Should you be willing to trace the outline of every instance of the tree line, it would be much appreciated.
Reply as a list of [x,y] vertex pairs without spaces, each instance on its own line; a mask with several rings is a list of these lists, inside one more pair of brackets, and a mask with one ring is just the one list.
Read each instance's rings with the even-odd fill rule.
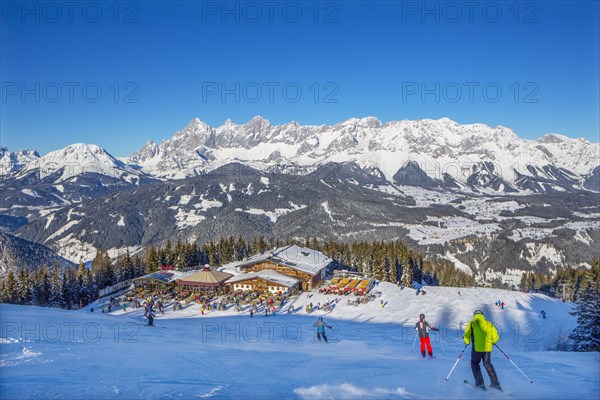
[[[522,291],[527,292],[538,292],[546,294],[553,297],[562,298],[573,301],[578,301],[583,295],[592,276],[587,269],[567,269],[563,270],[558,270],[555,275],[548,274],[540,272],[527,272],[522,275],[521,281],[519,286]],[[592,267],[599,264],[595,258],[592,262]]]
[[161,266],[172,266],[180,271],[206,264],[215,267],[234,261],[241,261],[254,254],[261,253],[277,247],[295,244],[320,251],[333,259],[337,268],[347,268],[378,280],[411,287],[415,280],[429,285],[452,286],[471,286],[476,284],[471,276],[455,268],[452,262],[441,260],[428,260],[420,253],[410,249],[400,241],[357,242],[350,244],[331,240],[320,242],[315,238],[282,241],[275,239],[266,240],[262,234],[251,241],[232,236],[200,244],[194,242],[186,243],[179,240],[174,244],[169,240],[162,247],[150,246],[140,255],[131,256],[128,251],[113,261],[106,250],[98,250],[89,268],[83,264],[75,267],[43,266],[35,270],[21,269],[16,273],[10,272],[0,280],[0,302],[65,308],[72,309],[83,307],[97,298],[99,289],[159,270]]
[[381,241],[369,242],[363,241],[350,244],[331,240],[320,242],[316,237],[306,238],[302,241],[294,240],[281,241],[276,239],[267,240],[262,235],[249,242],[240,237],[221,238],[218,242],[211,241],[198,247],[196,243],[183,243],[179,241],[174,245],[169,241],[162,247],[150,246],[147,252],[146,266],[148,271],[156,271],[163,265],[172,265],[175,269],[183,270],[194,266],[206,264],[218,266],[235,261],[241,261],[253,254],[262,253],[270,249],[288,245],[297,245],[320,251],[334,260],[338,267],[352,270],[379,280],[409,286],[415,281],[433,285],[465,287],[475,285],[473,277],[455,268],[452,262],[444,260],[428,260],[419,252],[410,249],[399,240],[387,242]]
[[5,303],[55,307],[69,309],[76,309],[85,306],[97,298],[99,290],[113,284],[140,276],[145,275],[145,268],[142,257],[131,257],[128,252],[113,262],[109,256],[107,250],[98,250],[93,260],[91,269],[82,263],[78,266],[68,267],[60,267],[55,262],[51,267],[43,266],[34,270],[23,268],[15,274],[11,271],[3,277],[0,283],[0,302]]
[[568,336],[572,341],[572,350],[577,351],[600,351],[600,260],[594,259],[591,263],[591,269],[570,269],[557,271],[556,275],[551,275],[538,272],[532,272],[524,273],[520,285],[521,290],[528,292],[533,291],[576,302],[577,306],[571,314],[577,316],[577,328]]

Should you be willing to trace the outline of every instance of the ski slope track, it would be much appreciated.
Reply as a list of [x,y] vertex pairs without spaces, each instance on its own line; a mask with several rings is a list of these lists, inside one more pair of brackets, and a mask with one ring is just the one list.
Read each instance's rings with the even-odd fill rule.
[[[574,305],[540,295],[491,289],[426,287],[426,295],[415,295],[415,290],[382,283],[373,288],[382,294],[375,302],[359,306],[347,305],[347,297],[342,297],[329,314],[317,310],[306,316],[304,305],[334,301],[334,296],[304,293],[282,308],[294,307],[296,313],[266,317],[260,313],[251,318],[247,312],[209,312],[201,317],[198,304],[173,312],[170,307],[155,319],[155,327],[146,327],[141,309],[101,314],[98,302],[78,311],[1,304],[2,330],[0,341],[0,392],[3,399],[47,399],[58,398],[81,399],[257,398],[344,399],[596,399],[600,397],[600,357],[598,353],[579,353],[547,351],[559,331],[571,332],[576,320],[569,314]],[[499,345],[535,383],[529,383],[496,348],[491,357],[505,392],[481,392],[462,383],[465,379],[472,381],[468,348],[448,382],[443,381],[463,347],[462,326],[469,321],[474,309],[482,309],[487,318],[495,323],[501,334]],[[414,323],[422,311],[431,324],[442,328],[442,334],[431,333],[435,359],[421,359],[417,345],[410,351],[415,336]],[[328,336],[340,342],[325,344],[316,342],[311,326],[319,315],[335,328]],[[503,311],[493,304],[499,298],[507,304]],[[548,313],[547,320],[540,317],[541,309]],[[387,303],[382,309],[380,299]]]

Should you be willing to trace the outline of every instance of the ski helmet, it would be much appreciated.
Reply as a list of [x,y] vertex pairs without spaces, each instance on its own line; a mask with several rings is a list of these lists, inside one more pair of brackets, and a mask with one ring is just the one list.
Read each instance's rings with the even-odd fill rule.
[[425,317],[425,315],[424,314],[420,314],[419,317],[424,319]]
[[473,316],[478,315],[478,314],[483,315],[483,312],[480,310],[476,310],[473,312]]

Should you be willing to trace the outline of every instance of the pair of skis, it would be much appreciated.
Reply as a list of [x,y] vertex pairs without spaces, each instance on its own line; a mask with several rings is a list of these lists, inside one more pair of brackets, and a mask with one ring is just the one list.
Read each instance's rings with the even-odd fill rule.
[[[484,387],[477,386],[471,382],[465,379],[463,382],[470,387],[478,389],[482,391],[488,391],[488,388]],[[503,390],[490,387],[490,388],[499,393],[502,393],[508,396],[511,396],[511,393],[503,391]]]

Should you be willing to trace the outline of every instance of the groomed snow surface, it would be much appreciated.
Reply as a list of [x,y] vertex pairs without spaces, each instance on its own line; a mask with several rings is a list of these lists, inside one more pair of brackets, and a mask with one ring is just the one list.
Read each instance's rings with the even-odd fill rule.
[[[0,398],[151,399],[167,398],[330,399],[478,399],[600,399],[600,354],[546,351],[559,331],[570,332],[576,321],[569,313],[574,305],[541,295],[482,288],[425,288],[428,294],[416,296],[414,290],[381,283],[373,289],[381,292],[381,297],[367,305],[353,306],[347,304],[348,297],[341,297],[331,314],[316,311],[306,316],[303,306],[335,300],[335,296],[305,293],[282,308],[293,307],[298,312],[267,317],[232,311],[214,312],[201,316],[198,305],[158,315],[154,327],[146,327],[141,309],[102,314],[98,302],[93,313],[88,309],[74,311],[0,304],[2,332],[0,340]],[[492,360],[506,394],[494,391],[483,392],[463,384],[464,379],[472,380],[468,348],[448,382],[443,381],[462,349],[462,327],[470,318],[474,309],[482,309],[501,331],[500,346],[535,383],[529,383],[498,350],[494,349]],[[413,326],[422,311],[429,322],[442,328],[442,334],[431,333],[435,359],[422,359],[417,346],[410,352],[415,335]],[[321,314],[336,329],[328,335],[339,343],[317,344],[311,326]],[[507,303],[504,311],[493,304],[499,299]],[[540,310],[547,311],[547,319],[541,319]],[[487,385],[490,380],[483,369]],[[444,354],[439,338],[443,339]]]

